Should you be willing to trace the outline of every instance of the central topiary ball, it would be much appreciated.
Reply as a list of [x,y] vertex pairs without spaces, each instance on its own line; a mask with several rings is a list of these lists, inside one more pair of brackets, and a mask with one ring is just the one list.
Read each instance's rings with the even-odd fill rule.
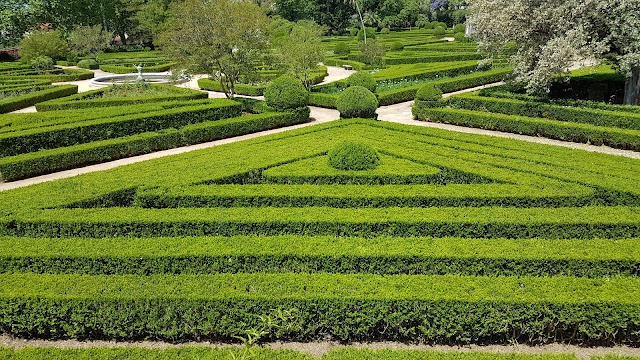
[[379,155],[373,147],[364,144],[352,142],[344,142],[332,149],[329,153],[329,163],[331,167],[341,170],[370,170],[376,167],[379,162]]

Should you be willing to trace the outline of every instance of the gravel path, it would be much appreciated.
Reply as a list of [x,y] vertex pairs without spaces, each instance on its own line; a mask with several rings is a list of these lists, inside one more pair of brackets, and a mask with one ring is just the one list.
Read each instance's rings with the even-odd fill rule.
[[[348,345],[344,345],[337,342],[322,341],[305,343],[293,342],[283,342],[265,343],[264,347],[274,349],[288,349],[306,353],[318,358],[331,350],[343,348],[370,349],[419,350],[451,352],[455,351],[466,352],[476,351],[494,353],[551,354],[574,354],[581,360],[588,360],[593,356],[599,356],[613,354],[624,356],[640,356],[640,349],[623,346],[609,347],[582,347],[571,345],[555,344],[539,346],[517,345],[492,345],[482,346],[478,345],[456,346],[409,344],[394,342],[353,343]],[[25,347],[50,347],[64,349],[80,349],[96,347],[116,348],[131,347],[151,349],[164,349],[188,346],[215,347],[241,347],[237,344],[232,344],[205,342],[192,342],[177,344],[155,341],[126,342],[106,341],[51,340],[33,340],[17,339],[3,334],[0,338],[0,346],[16,349],[21,349]]]

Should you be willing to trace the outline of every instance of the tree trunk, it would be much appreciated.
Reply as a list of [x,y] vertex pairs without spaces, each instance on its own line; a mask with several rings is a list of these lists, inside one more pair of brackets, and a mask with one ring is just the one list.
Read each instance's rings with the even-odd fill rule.
[[624,103],[626,105],[640,105],[640,66],[634,66],[632,69],[632,73],[631,77],[627,78],[625,86]]

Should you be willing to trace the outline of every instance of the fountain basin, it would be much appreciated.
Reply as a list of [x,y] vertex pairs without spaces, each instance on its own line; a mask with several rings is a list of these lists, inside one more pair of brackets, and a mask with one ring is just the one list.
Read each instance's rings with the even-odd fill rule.
[[[113,75],[98,77],[91,80],[91,85],[95,87],[102,87],[119,84],[135,83],[139,81],[139,74],[135,73],[130,74]],[[177,83],[186,82],[187,80],[172,81],[170,73],[142,73],[143,82],[151,84],[156,84]]]

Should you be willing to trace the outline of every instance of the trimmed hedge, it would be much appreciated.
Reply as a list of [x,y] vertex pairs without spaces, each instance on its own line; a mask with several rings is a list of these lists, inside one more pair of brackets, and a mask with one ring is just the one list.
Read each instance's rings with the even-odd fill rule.
[[135,114],[113,118],[106,118],[25,130],[8,133],[0,134],[0,156],[10,156],[38,151],[44,149],[52,149],[137,134],[144,132],[184,126],[190,124],[239,116],[241,111],[241,104],[225,99],[215,99],[205,105],[187,106],[140,114]]
[[54,87],[38,91],[32,93],[9,98],[0,101],[0,113],[6,113],[32,106],[39,103],[53,99],[64,97],[78,93],[78,85],[60,85]]
[[416,53],[410,54],[406,49],[406,53],[401,55],[395,56],[388,55],[383,58],[386,65],[411,64],[442,62],[467,61],[470,60],[481,60],[486,57],[484,54],[480,54],[476,52],[470,53],[465,53],[461,52],[449,54],[445,53],[435,53],[431,54],[427,53]]
[[640,247],[638,239],[613,240],[605,239],[576,240],[433,238],[405,238],[305,237],[288,235],[275,237],[253,236],[212,237],[130,238],[110,238],[100,239],[66,238],[57,239],[0,237],[0,273],[17,273],[22,272],[60,274],[120,275],[248,273],[341,273],[446,275],[451,274],[470,276],[571,276],[595,278],[604,277],[640,277]]
[[94,73],[90,71],[81,69],[65,69],[59,74],[33,75],[15,76],[11,75],[5,76],[0,74],[0,82],[8,80],[10,81],[15,80],[27,79],[32,80],[44,80],[52,82],[60,82],[77,81],[90,79],[94,77]]
[[568,107],[543,103],[508,99],[493,98],[470,95],[458,95],[447,100],[453,107],[471,110],[479,110],[499,113],[511,115],[518,115],[530,117],[537,117],[570,122],[574,122],[595,125],[640,130],[640,114],[625,112],[618,112],[585,108]]
[[63,110],[93,108],[141,104],[153,102],[176,100],[186,100],[205,99],[208,97],[207,93],[195,90],[176,87],[171,85],[157,84],[152,87],[162,88],[167,91],[173,93],[168,95],[162,95],[123,97],[117,97],[101,98],[101,94],[109,89],[108,87],[85,92],[63,99],[53,100],[38,104],[35,108],[39,111]]
[[80,348],[76,349],[70,348],[64,349],[48,347],[39,348],[35,347],[26,347],[15,351],[8,349],[4,351],[0,347],[0,360],[40,360],[44,359],[55,360],[97,359],[106,360],[146,360],[150,359],[159,360],[194,360],[198,359],[217,360],[242,359],[251,360],[315,360],[312,356],[290,350],[274,350],[256,347],[250,349],[234,348],[218,348],[183,346],[185,347],[162,349],[149,349],[137,347],[116,347],[112,348],[104,347]]
[[[512,70],[508,68],[504,68],[487,71],[479,72],[438,80],[430,81],[429,83],[441,89],[444,93],[448,93],[484,85],[497,82],[502,81],[511,74]],[[378,96],[381,106],[384,106],[413,100],[417,92],[425,84],[419,84],[400,89],[381,92],[379,92]]]
[[426,64],[397,65],[378,71],[371,76],[379,83],[385,81],[391,81],[401,79],[433,79],[445,76],[457,76],[470,73],[477,70],[478,61],[461,61],[459,62],[449,62]]
[[[197,124],[187,125],[178,130],[173,129],[157,132],[137,134],[131,136],[47,150],[43,150],[15,156],[0,158],[0,181],[12,181],[78,167],[147,153],[186,145],[211,141],[307,122],[309,118],[308,109],[307,112],[273,113],[245,116],[213,121],[207,121]],[[185,114],[191,114],[187,107]],[[237,107],[233,107],[233,112],[236,113]],[[172,122],[172,126],[178,124]]]
[[[251,96],[264,96],[264,91],[267,87],[267,85],[257,85],[239,84],[235,84],[235,90],[236,94],[240,95]],[[198,79],[198,85],[200,89],[205,90],[219,92],[223,92],[222,85],[216,80],[206,78]]]
[[499,114],[459,109],[430,108],[422,107],[414,107],[413,112],[418,120],[425,120],[506,132],[536,136],[541,136],[559,140],[598,145],[605,145],[615,148],[640,151],[640,131],[593,125],[511,115]]
[[360,86],[350,86],[339,95],[336,101],[336,107],[340,114],[341,118],[377,118],[377,114],[375,112],[378,107],[378,102],[376,96],[370,91],[364,87]]
[[294,340],[333,339],[342,341],[407,340],[435,341],[448,344],[487,343],[524,343],[579,342],[585,345],[638,344],[640,337],[640,280],[629,278],[604,279],[505,277],[484,277],[400,275],[270,274],[177,275],[169,276],[107,276],[20,274],[1,274],[0,279],[0,328],[3,333],[27,337],[184,340],[191,339],[229,340],[259,325],[259,316],[267,316],[278,310],[291,312],[285,331],[271,331],[263,339]]
[[126,208],[37,210],[0,219],[0,235],[36,237],[93,237],[134,236],[141,237],[218,235],[222,236],[245,235],[322,235],[374,237],[383,235],[412,237],[419,236],[488,238],[621,238],[640,237],[640,226],[635,208],[617,207],[541,208],[500,208],[496,207],[438,208],[378,208],[346,209],[322,207],[296,208],[243,208],[151,209]]
[[290,76],[282,76],[272,81],[270,85],[266,89],[264,93],[266,104],[272,107],[279,111],[283,111],[305,107],[308,105],[309,93],[300,80]]
[[[116,74],[124,74],[137,73],[138,71],[136,67],[132,65],[114,65],[102,64],[98,67],[103,71]],[[172,62],[165,62],[167,63],[156,64],[158,65],[144,66],[142,68],[142,73],[148,73],[165,72],[169,70],[178,63]]]

